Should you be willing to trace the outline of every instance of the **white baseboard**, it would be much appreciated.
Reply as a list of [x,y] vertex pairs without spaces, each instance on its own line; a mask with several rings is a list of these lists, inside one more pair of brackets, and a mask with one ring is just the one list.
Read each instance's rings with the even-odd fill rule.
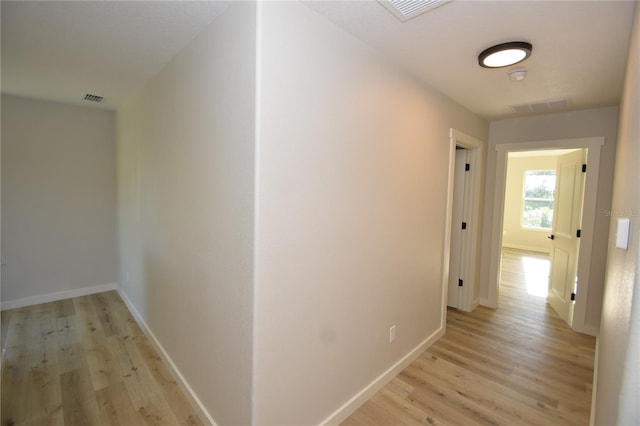
[[598,385],[599,359],[599,355],[600,339],[598,335],[596,338],[594,364],[593,382],[592,387],[592,392],[591,405],[589,426],[595,426],[595,418],[596,402]]
[[474,298],[471,304],[471,311],[472,311],[480,305],[480,299],[478,298]]
[[107,284],[99,285],[77,289],[69,290],[17,299],[14,300],[2,301],[0,305],[0,310],[4,311],[5,310],[13,309],[45,303],[57,301],[70,298],[84,296],[118,289],[117,283],[111,283]]
[[188,383],[162,345],[148,326],[143,318],[121,287],[116,288],[120,296],[136,321],[162,359],[168,366],[170,372],[185,395],[191,404],[196,410],[203,423],[213,426],[218,426],[213,418]]
[[408,366],[433,344],[438,339],[445,333],[445,328],[440,328],[387,370],[375,379],[333,413],[320,423],[322,425],[338,425],[357,410],[362,405],[372,397],[389,382]]
[[574,331],[592,336],[597,337],[599,333],[599,328],[595,326],[591,325],[583,324],[584,325],[579,325],[574,323],[572,327]]
[[491,303],[489,299],[481,297],[479,300],[479,304],[486,307],[496,309],[497,307],[495,304]]

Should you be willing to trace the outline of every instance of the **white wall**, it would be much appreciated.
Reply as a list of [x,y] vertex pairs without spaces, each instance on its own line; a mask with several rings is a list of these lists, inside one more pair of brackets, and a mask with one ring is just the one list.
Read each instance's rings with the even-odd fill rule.
[[531,157],[513,157],[508,159],[508,166],[506,174],[505,197],[505,202],[502,246],[507,247],[549,253],[550,245],[548,238],[550,231],[523,227],[522,222],[524,175],[526,170],[555,170],[557,165],[557,156],[533,156]]
[[[443,257],[449,153],[449,131],[451,127],[486,141],[487,123],[437,93],[423,88],[382,62],[366,46],[301,4],[286,2],[264,2],[260,16],[260,64],[257,222],[254,365],[254,424],[318,424],[412,350],[440,330],[443,311]],[[389,326],[397,325],[397,341],[388,343]]]
[[[609,227],[609,218],[606,214],[610,207],[617,134],[618,106],[602,108],[500,120],[490,123],[489,144],[487,159],[487,171],[495,171],[497,158],[496,146],[501,144],[523,142],[605,136],[605,142],[601,149],[599,178],[593,246],[590,262],[590,285],[587,302],[586,317],[586,324],[598,328],[600,319]],[[486,226],[483,231],[480,289],[480,299],[488,297],[490,282],[491,226]],[[487,172],[484,199],[484,218],[486,224],[492,224],[494,215],[501,213],[492,211],[496,185],[495,174]]]
[[2,95],[2,308],[9,308],[62,298],[81,293],[89,288],[114,286],[117,274],[116,253],[115,116],[113,112],[94,108],[73,106],[60,103]]
[[139,93],[130,99],[118,112],[118,153],[120,282],[122,291],[142,317],[209,413],[218,424],[249,424],[251,420],[251,387],[252,355],[255,98],[255,3],[237,1],[179,54]]
[[[593,422],[597,425],[640,425],[640,407],[638,403],[640,372],[638,365],[640,346],[640,265],[638,245],[640,240],[640,170],[638,166],[640,157],[640,7],[636,3],[622,103],[620,109],[619,134],[615,167],[615,175],[611,208],[611,231],[608,243],[609,254],[607,264],[604,302],[602,312],[601,330],[597,345],[596,381]],[[631,217],[630,247],[627,251],[615,247],[616,222],[619,217]]]

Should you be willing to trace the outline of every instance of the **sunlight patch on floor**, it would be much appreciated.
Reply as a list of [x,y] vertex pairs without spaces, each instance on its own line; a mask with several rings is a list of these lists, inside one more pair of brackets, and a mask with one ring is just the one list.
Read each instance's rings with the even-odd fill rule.
[[524,271],[527,293],[533,296],[546,298],[548,293],[549,268],[550,260],[537,257],[523,256],[521,259]]

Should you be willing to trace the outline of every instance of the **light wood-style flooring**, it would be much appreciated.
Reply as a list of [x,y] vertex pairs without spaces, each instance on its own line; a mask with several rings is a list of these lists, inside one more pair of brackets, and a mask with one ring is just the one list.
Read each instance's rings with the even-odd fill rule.
[[147,338],[142,332],[116,292],[112,291],[2,312],[2,349],[1,422],[3,426],[18,425],[201,425],[202,423]]
[[[371,425],[573,425],[589,425],[594,357],[595,338],[572,331],[545,302],[544,297],[533,296],[546,286],[544,273],[545,257],[531,253],[503,250],[499,310],[479,307],[470,313],[448,309],[446,334],[344,422],[342,426]],[[530,268],[534,273],[525,278],[525,270]]]
[[[506,250],[503,254],[499,310],[478,307],[472,314],[450,309],[447,314],[447,328],[444,336],[342,424],[346,426],[365,425],[588,425],[590,409],[595,339],[572,331],[538,295],[546,259],[534,254]],[[1,425],[198,425],[202,423],[146,337],[139,328],[115,291],[92,295],[2,312],[2,351]],[[525,278],[526,268],[532,268],[535,273]]]

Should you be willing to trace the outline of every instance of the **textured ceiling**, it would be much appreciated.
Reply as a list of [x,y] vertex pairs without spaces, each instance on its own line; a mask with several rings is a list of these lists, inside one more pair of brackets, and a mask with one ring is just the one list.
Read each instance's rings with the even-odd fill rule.
[[229,2],[178,1],[1,1],[2,92],[75,103],[88,104],[83,99],[85,92],[104,96],[103,107],[114,108],[135,91],[150,77],[156,74],[191,40],[227,8]]
[[[614,105],[619,102],[630,34],[633,1],[454,1],[402,23],[376,1],[313,1],[304,3],[309,7],[382,53],[418,78],[482,117],[493,119],[516,115],[511,106],[569,97],[570,108],[577,109]],[[229,1],[3,1],[1,5],[2,65],[2,92],[86,104],[82,99],[86,92],[104,96],[103,107],[115,108],[154,75],[192,39],[227,8]],[[508,80],[507,69],[484,69],[477,65],[477,54],[491,45],[512,40],[530,41],[534,47],[532,56],[520,65],[528,70],[527,78],[520,82]]]

